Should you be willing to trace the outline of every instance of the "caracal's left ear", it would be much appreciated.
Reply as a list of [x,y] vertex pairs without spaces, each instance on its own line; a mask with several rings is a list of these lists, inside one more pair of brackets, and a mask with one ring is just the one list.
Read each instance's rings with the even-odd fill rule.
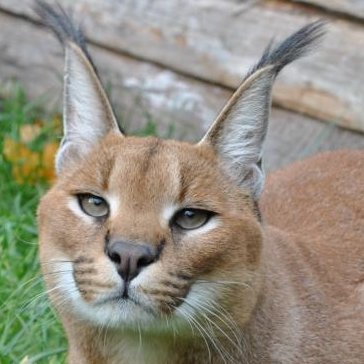
[[255,200],[259,198],[264,182],[264,172],[262,166],[262,154],[263,144],[267,131],[271,102],[271,94],[274,81],[280,70],[286,65],[305,54],[310,48],[324,33],[323,28],[324,22],[317,21],[302,28],[276,47],[268,46],[258,64],[248,73],[240,86],[228,102],[199,144],[210,144],[215,150],[221,162],[222,166],[231,177],[241,186],[248,191]]
[[97,74],[96,69],[87,50],[82,32],[73,22],[70,16],[59,6],[55,8],[42,1],[38,0],[35,9],[44,24],[51,28],[63,44],[65,51],[64,103],[64,112],[63,116],[64,134],[61,145],[56,157],[56,168],[58,175],[66,168],[78,162],[82,158],[110,131],[122,134],[111,105]]

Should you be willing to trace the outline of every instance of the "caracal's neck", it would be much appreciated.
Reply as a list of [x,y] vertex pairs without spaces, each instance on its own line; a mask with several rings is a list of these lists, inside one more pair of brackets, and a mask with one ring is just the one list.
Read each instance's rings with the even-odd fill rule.
[[[69,356],[69,364],[172,364],[224,363],[222,356],[232,355],[226,352],[222,353],[216,352],[211,342],[208,351],[206,341],[197,335],[188,337],[180,335],[178,332],[170,332],[154,334],[141,331],[140,332],[113,332],[112,330],[88,329],[83,328],[80,330],[75,329],[69,338],[70,347]],[[223,345],[220,350],[225,351]]]
[[249,323],[244,330],[249,337],[252,353],[249,364],[285,362],[291,362],[291,357],[300,344],[302,329],[302,314],[299,303],[300,299],[297,294],[296,288],[292,278],[292,268],[295,269],[301,263],[293,258],[296,240],[296,237],[271,226],[264,226],[264,239],[262,255],[262,268],[263,280],[260,298]]

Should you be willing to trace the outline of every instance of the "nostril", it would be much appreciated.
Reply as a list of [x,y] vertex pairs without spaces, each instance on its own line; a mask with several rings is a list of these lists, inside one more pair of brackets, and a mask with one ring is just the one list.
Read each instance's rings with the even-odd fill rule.
[[139,269],[144,267],[152,263],[155,259],[156,258],[152,255],[147,255],[149,256],[144,256],[140,258],[139,259],[137,262],[137,268]]
[[113,261],[112,262],[119,264],[121,263],[121,258],[119,254],[115,252],[108,252],[108,254],[109,258]]

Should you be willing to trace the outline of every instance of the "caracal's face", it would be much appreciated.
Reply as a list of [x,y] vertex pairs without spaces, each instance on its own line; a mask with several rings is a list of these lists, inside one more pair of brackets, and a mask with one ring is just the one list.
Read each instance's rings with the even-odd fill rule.
[[[212,149],[205,145],[197,145],[151,138],[127,138],[111,133],[78,165],[62,174],[57,183],[42,200],[39,209],[40,241],[40,254],[43,271],[51,299],[61,312],[75,316],[92,324],[113,327],[163,327],[164,323],[181,322],[200,315],[224,312],[224,307],[229,306],[229,312],[234,300],[237,311],[252,304],[251,285],[258,275],[261,240],[261,232],[251,201],[223,172]],[[154,247],[158,254],[149,262],[142,261],[131,277],[120,273],[120,263],[108,250],[111,243],[119,240],[132,245]]]

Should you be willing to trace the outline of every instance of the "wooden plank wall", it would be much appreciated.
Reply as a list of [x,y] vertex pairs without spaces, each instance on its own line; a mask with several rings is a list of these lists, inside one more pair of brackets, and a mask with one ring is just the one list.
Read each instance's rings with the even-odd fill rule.
[[[364,28],[362,23],[338,16],[337,12],[352,16],[355,12],[357,18],[363,9],[362,0],[336,1],[304,0],[316,6],[301,5],[296,1],[271,0],[261,1],[211,0],[151,0],[111,0],[107,1],[79,0],[75,2],[68,0],[59,0],[61,4],[68,6],[72,4],[76,18],[81,19],[88,38],[94,44],[124,56],[151,63],[179,74],[231,89],[238,85],[244,73],[258,58],[266,45],[272,38],[281,39],[308,22],[321,18],[327,18],[330,22],[326,39],[315,54],[292,65],[280,77],[274,90],[274,104],[278,106],[357,130],[364,130],[364,108],[363,104],[364,86]],[[0,0],[0,9],[36,20],[31,8],[33,0],[24,0],[20,3],[9,0]],[[322,12],[318,7],[330,7],[333,13]]]
[[[99,69],[102,80],[109,92],[123,121],[128,123],[128,130],[137,130],[151,118],[157,122],[162,135],[166,135],[171,124],[176,126],[175,137],[192,140],[198,138],[207,128],[232,91],[199,81],[151,63],[139,60],[96,46],[91,46],[90,51]],[[63,63],[63,53],[61,47],[55,37],[43,28],[21,18],[8,16],[0,11],[0,80],[2,84],[15,79],[20,81],[34,101],[41,99],[43,104],[47,103],[49,109],[59,109],[62,99]]]
[[341,14],[361,20],[364,20],[364,4],[363,0],[293,0],[295,1],[309,4],[317,6],[332,12],[336,12]]

